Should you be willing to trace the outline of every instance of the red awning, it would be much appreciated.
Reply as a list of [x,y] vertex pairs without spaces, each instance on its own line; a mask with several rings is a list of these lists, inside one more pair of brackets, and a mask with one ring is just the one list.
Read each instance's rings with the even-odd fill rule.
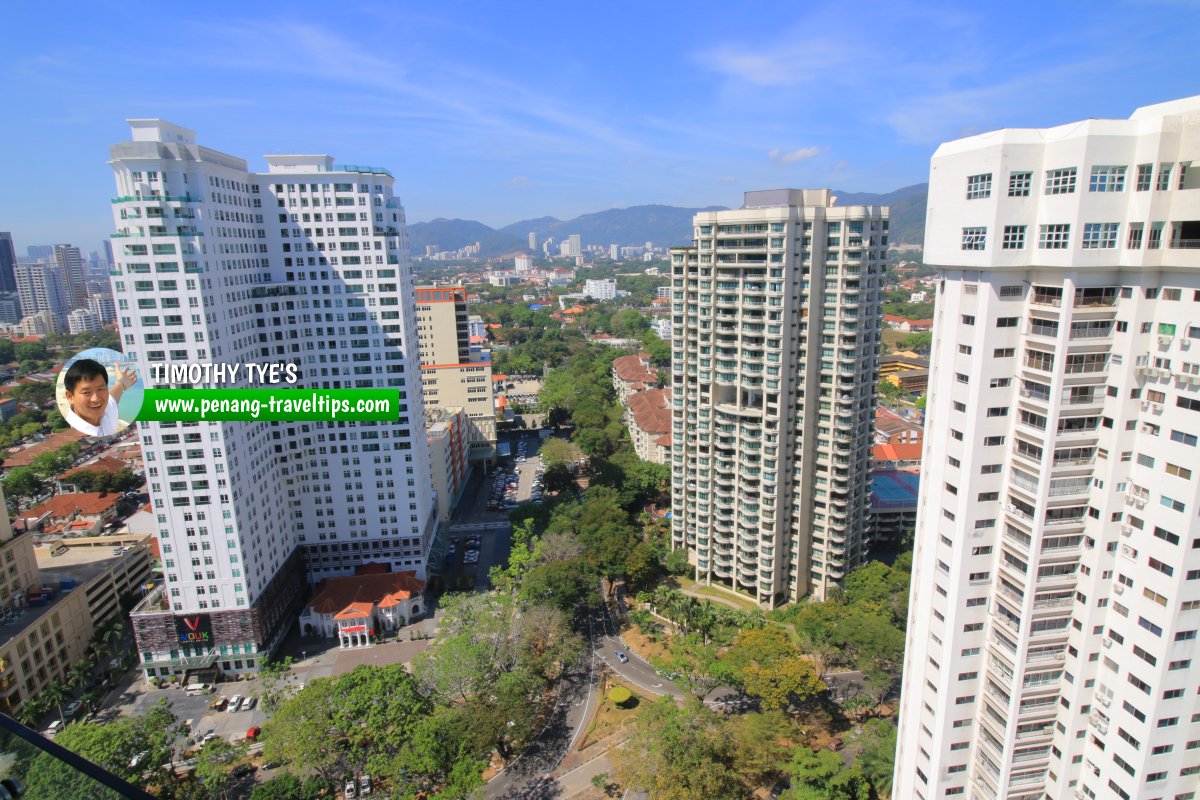
[[338,629],[340,632],[355,633],[362,632],[366,630],[366,625],[356,625],[358,626],[347,627]]

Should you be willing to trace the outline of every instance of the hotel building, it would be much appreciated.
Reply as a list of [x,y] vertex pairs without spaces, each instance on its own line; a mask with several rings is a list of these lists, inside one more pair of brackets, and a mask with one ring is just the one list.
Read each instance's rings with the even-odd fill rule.
[[194,132],[159,119],[131,120],[132,140],[112,146],[110,163],[116,175],[113,291],[124,350],[135,356],[144,379],[160,363],[294,363],[300,368],[297,388],[395,388],[401,410],[395,422],[246,422],[144,423],[139,425],[166,582],[133,612],[134,627],[147,676],[219,667],[226,672],[252,671],[276,647],[299,612],[307,586],[370,561],[423,575],[436,519],[431,494],[405,218],[387,169],[335,164],[329,155],[267,155],[267,172],[250,172],[244,160],[199,145]]

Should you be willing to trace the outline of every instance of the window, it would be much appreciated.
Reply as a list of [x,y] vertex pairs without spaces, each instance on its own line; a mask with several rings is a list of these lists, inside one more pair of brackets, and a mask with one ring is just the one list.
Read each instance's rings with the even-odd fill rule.
[[963,314],[961,317],[962,324],[974,326],[975,322],[975,316],[973,315]]
[[1112,249],[1116,248],[1119,227],[1119,223],[1085,223],[1082,244],[1082,249]]
[[986,227],[964,227],[962,230],[962,250],[984,250],[986,242]]
[[1170,177],[1173,163],[1160,163],[1158,175],[1155,188],[1158,191],[1164,191],[1170,189]]
[[[1024,249],[1027,225],[1004,225],[1003,232],[1002,249]],[[1003,298],[1005,289],[1014,288],[1020,290],[1022,287],[1002,287],[1001,295]]]
[[1170,437],[1172,441],[1182,443],[1193,447],[1197,446],[1198,439],[1196,435],[1189,434],[1176,430],[1172,430]]
[[993,357],[999,358],[1015,357],[1015,348],[998,348],[993,350]]
[[1072,167],[1047,171],[1046,176],[1045,195],[1053,195],[1074,193],[1076,184],[1077,168]]
[[1140,164],[1137,166],[1136,191],[1140,192],[1145,191],[1149,191],[1151,183],[1153,164]]
[[967,177],[967,188],[966,199],[980,199],[990,197],[992,182],[992,175],[990,173],[971,176]]
[[996,322],[996,327],[1000,328],[1011,327],[1017,327],[1019,317],[999,317]]
[[1006,437],[1002,436],[989,436],[984,438],[984,446],[996,446],[1003,445]]
[[1143,239],[1144,223],[1131,223],[1127,243],[1127,249],[1141,249]]
[[1093,166],[1091,173],[1089,187],[1089,192],[1123,192],[1126,166]]
[[999,407],[991,407],[987,409],[987,417],[1000,417],[1008,415],[1009,409],[1006,405]]
[[1183,503],[1165,495],[1160,495],[1160,505],[1178,512],[1182,512],[1186,509]]
[[1020,171],[1010,173],[1008,196],[1013,197],[1026,197],[1030,195],[1031,186],[1033,173],[1029,171]]
[[1166,463],[1166,472],[1171,475],[1186,479],[1190,479],[1192,473],[1191,469],[1179,466],[1171,463]]
[[1069,245],[1070,228],[1069,224],[1040,225],[1039,238],[1039,249],[1067,249]]

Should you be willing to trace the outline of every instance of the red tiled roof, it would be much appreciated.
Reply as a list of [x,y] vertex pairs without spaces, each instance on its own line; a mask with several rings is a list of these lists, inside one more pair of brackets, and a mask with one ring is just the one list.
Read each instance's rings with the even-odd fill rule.
[[652,389],[631,394],[628,399],[629,407],[636,426],[651,434],[661,434],[671,431],[670,389]]
[[12,453],[4,459],[4,468],[9,469],[14,467],[27,466],[39,455],[57,450],[66,444],[84,439],[84,434],[72,429],[52,434],[44,441],[19,451]]
[[371,616],[370,615],[373,608],[373,603],[361,602],[352,602],[341,611],[334,616],[334,620],[353,619]]
[[669,432],[655,439],[655,443],[661,446],[668,447],[671,445],[671,433]]
[[411,598],[421,594],[425,587],[425,582],[417,579],[415,571],[403,571],[395,573],[380,573],[327,578],[319,584],[316,595],[307,604],[319,614],[338,614],[353,606],[361,604],[377,605],[385,607],[397,604],[401,600]]
[[87,516],[103,514],[116,504],[120,497],[117,493],[92,493],[58,494],[46,502],[23,513],[21,517],[27,519],[32,518],[39,519],[44,517],[51,520],[65,519],[76,513]]
[[121,459],[109,456],[105,456],[94,461],[62,473],[57,477],[60,479],[65,479],[82,472],[91,472],[118,473],[129,468],[127,463]]
[[657,383],[657,374],[650,370],[651,358],[646,352],[618,357],[613,362],[613,369],[618,379],[627,383],[641,382],[653,385]]

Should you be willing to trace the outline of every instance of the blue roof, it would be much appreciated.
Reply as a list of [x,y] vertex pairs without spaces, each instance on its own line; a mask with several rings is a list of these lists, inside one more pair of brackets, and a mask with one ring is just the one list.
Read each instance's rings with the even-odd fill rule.
[[544,307],[543,306],[542,304],[531,304],[528,308],[535,311],[540,309]]

